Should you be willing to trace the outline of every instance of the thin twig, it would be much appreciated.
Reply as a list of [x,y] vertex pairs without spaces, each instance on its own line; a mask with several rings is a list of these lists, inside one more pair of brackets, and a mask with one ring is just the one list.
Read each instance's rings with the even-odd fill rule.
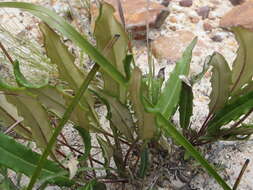
[[18,121],[17,121],[5,130],[4,134],[8,134],[10,132],[24,120],[22,119]]
[[129,148],[125,156],[124,162],[124,166],[126,166],[128,158],[130,154],[130,153],[133,149],[138,141],[138,140],[139,139],[135,140],[131,146]]
[[[93,161],[91,156],[89,156],[89,159],[91,167],[94,168]],[[93,177],[96,178],[96,171],[94,170],[92,170],[93,174]]]
[[246,170],[246,168],[247,168],[250,161],[251,160],[247,159],[244,164],[236,181],[233,187],[233,190],[236,190],[240,182],[243,175]]
[[0,41],[0,47],[5,55],[12,64],[14,64],[14,61],[13,60],[4,46]]

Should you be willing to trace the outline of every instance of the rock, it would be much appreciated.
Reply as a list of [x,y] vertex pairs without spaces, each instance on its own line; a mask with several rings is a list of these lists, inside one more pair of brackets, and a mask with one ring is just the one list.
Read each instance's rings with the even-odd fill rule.
[[215,42],[222,42],[223,39],[222,38],[220,35],[215,35],[210,38]]
[[191,22],[195,24],[199,22],[201,20],[197,17],[190,17]]
[[163,0],[162,2],[162,6],[163,4],[166,8],[168,6],[171,0]]
[[204,7],[200,7],[197,11],[198,15],[202,17],[202,19],[204,19],[208,18],[210,11],[210,7],[208,6],[202,6]]
[[214,28],[213,27],[210,23],[206,22],[203,24],[203,26],[204,30],[206,31],[210,31]]
[[[182,31],[178,31],[167,37],[163,36],[161,36],[154,40],[151,44],[151,50],[153,55],[158,59],[165,59],[169,60],[173,62],[177,61],[182,55],[182,53],[189,44],[193,39],[195,36],[192,32],[188,31],[180,30]],[[203,43],[200,41],[198,41],[197,46],[199,45],[203,46]]]
[[185,7],[191,7],[193,3],[192,0],[182,0],[179,2],[180,6]]
[[[135,39],[145,39],[146,29],[146,22],[148,22],[150,28],[159,28],[163,23],[169,13],[168,9],[163,5],[155,2],[150,2],[149,5],[149,13],[147,10],[147,1],[145,0],[121,0],[125,20],[126,24],[126,28],[131,32],[132,32],[134,40]],[[91,12],[94,21],[98,13],[98,9],[95,5],[91,7],[93,8]],[[117,0],[106,0],[104,1],[114,6],[115,10],[117,10]],[[116,11],[115,14],[116,18],[120,21],[120,16],[118,11]]]
[[238,5],[243,3],[244,2],[246,1],[244,0],[229,0],[232,4],[233,5]]
[[172,23],[177,23],[178,22],[177,17],[173,16],[169,18],[169,21]]
[[242,4],[237,6],[233,7],[231,11],[230,11],[226,14],[222,18],[220,22],[220,26],[225,28],[229,28],[235,26],[240,26],[242,27],[250,30],[253,31],[253,0],[249,0]]

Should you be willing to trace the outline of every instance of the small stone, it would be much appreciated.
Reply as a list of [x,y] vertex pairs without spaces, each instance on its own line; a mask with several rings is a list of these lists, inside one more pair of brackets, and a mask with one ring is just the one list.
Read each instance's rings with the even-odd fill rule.
[[214,28],[213,27],[210,23],[205,22],[203,25],[204,30],[206,31],[210,31]]
[[191,7],[193,3],[192,0],[182,0],[179,2],[180,6],[185,7]]
[[183,30],[180,30],[171,35],[167,37],[163,36],[161,36],[154,40],[151,44],[151,50],[153,55],[158,59],[166,59],[170,61],[175,62],[182,56],[182,53],[184,50],[189,44],[193,39],[195,36],[192,32]]
[[176,26],[171,26],[169,27],[172,31],[176,31],[177,30]]
[[228,0],[230,1],[232,5],[237,5],[241,4],[245,2],[245,0]]
[[253,31],[253,0],[249,0],[242,4],[234,7],[226,14],[222,18],[220,22],[220,26],[226,28],[234,27],[236,26],[240,26],[246,29]]
[[220,35],[215,35],[210,38],[215,42],[222,42],[223,39],[222,38]]
[[201,20],[197,17],[190,17],[191,22],[195,24],[199,22]]
[[165,6],[166,8],[168,6],[171,0],[163,0],[161,4]]
[[210,11],[210,7],[208,6],[202,6],[204,7],[200,7],[197,11],[198,15],[202,17],[202,19],[204,19],[208,18]]
[[169,18],[169,21],[173,23],[177,23],[177,18],[173,16]]

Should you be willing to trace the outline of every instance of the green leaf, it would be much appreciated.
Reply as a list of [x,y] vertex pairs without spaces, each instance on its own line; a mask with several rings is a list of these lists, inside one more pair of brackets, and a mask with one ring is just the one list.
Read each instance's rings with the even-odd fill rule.
[[43,23],[40,23],[40,30],[42,31],[44,38],[44,44],[46,51],[47,55],[51,60],[52,63],[57,65],[59,73],[59,77],[70,85],[71,88],[76,89],[80,86],[82,82],[85,77],[84,75],[75,64],[75,59],[73,55],[69,52],[67,47],[61,40],[60,36],[50,28],[47,24]]
[[212,91],[210,97],[209,109],[211,113],[213,113],[219,110],[224,106],[228,99],[230,95],[231,79],[231,71],[228,64],[225,59],[222,55],[216,52],[217,53],[214,53],[209,64],[213,66],[212,70],[212,74],[211,81]]
[[86,129],[76,126],[75,127],[78,131],[80,135],[82,138],[84,145],[84,149],[85,151],[83,155],[79,158],[79,160],[83,160],[83,161],[87,160],[88,156],[89,157],[91,150],[91,138],[90,134]]
[[[100,8],[100,13],[95,23],[94,35],[96,39],[98,48],[104,55],[115,67],[123,76],[126,76],[125,69],[124,61],[126,57],[127,50],[128,44],[128,37],[124,29],[121,25],[117,20],[114,15],[115,10],[110,4],[103,2]],[[105,91],[114,96],[119,97],[122,103],[124,103],[126,94],[126,90],[124,86],[119,85],[112,77],[103,71],[102,70],[102,74],[104,81],[104,87]],[[107,47],[110,42],[116,35],[120,35],[118,39],[111,47]]]
[[105,93],[101,91],[94,91],[94,92],[105,104],[108,110],[107,119],[111,121],[116,128],[130,141],[133,141],[134,138],[133,137],[134,132],[133,128],[134,124],[131,113],[130,112],[126,105],[124,105],[116,98]]
[[105,162],[105,167],[108,167],[110,163],[111,159],[113,156],[113,149],[112,145],[100,137],[98,136],[96,136],[97,139],[100,146],[102,150],[102,152]]
[[141,158],[140,167],[138,172],[138,176],[141,178],[144,178],[146,176],[149,163],[149,155],[148,148],[146,147],[142,150],[141,154]]
[[180,125],[183,129],[187,129],[188,128],[190,123],[190,119],[192,115],[193,111],[193,96],[192,87],[187,84],[184,82],[182,82],[182,86],[179,103],[180,122]]
[[221,134],[222,134],[221,137],[218,138],[221,140],[227,140],[231,141],[238,140],[245,140],[249,139],[249,138],[253,133],[253,125],[242,124],[240,127],[238,127],[231,129],[221,129],[220,135]]
[[186,49],[183,54],[182,58],[178,61],[175,68],[172,72],[170,76],[170,77],[166,83],[165,87],[156,106],[166,118],[170,118],[175,109],[178,104],[179,98],[180,97],[181,83],[180,75],[184,75],[187,76],[189,72],[189,69],[192,56],[192,51],[197,42],[197,38],[196,37]]
[[14,86],[7,83],[0,77],[0,90],[4,90],[17,91],[23,90],[26,88],[22,87]]
[[[88,95],[84,97],[86,98],[82,98],[83,101],[80,101],[76,107],[73,111],[70,118],[75,124],[81,127],[87,129],[85,130],[89,130],[90,126],[90,118],[88,117],[93,117],[93,113],[92,108],[89,107],[89,101],[88,103],[90,96]],[[61,90],[63,95],[64,95],[63,98],[65,99],[67,107],[69,105],[73,98],[73,97],[66,93]],[[85,107],[84,105],[85,103]]]
[[51,27],[57,30],[65,36],[71,40],[77,45],[92,58],[96,62],[100,65],[103,70],[112,77],[112,78],[123,86],[127,84],[127,80],[125,78],[102,54],[93,46],[79,33],[69,24],[61,17],[52,11],[46,8],[41,6],[28,3],[20,2],[0,2],[0,7],[19,8],[23,10],[27,11],[41,19]]
[[151,94],[152,102],[153,105],[156,105],[160,97],[162,91],[162,87],[164,80],[164,69],[166,68],[162,68],[158,73],[157,77],[151,77],[151,81],[150,90],[149,90]]
[[137,67],[135,67],[132,73],[132,75],[129,84],[130,100],[132,104],[135,116],[139,119],[137,121],[138,131],[138,137],[141,139],[151,139],[154,135],[156,131],[156,129],[155,118],[153,114],[149,113],[146,112],[143,105],[141,100],[142,90],[142,75],[141,70]]
[[[8,127],[12,125],[18,121],[21,121],[22,119],[22,117],[19,117],[17,111],[16,107],[8,102],[3,94],[0,94],[0,121],[3,121],[6,127],[7,125]],[[30,130],[21,123],[19,123],[14,129],[14,131],[18,133],[20,135],[28,139],[32,139],[32,135]]]
[[20,116],[24,118],[23,122],[26,126],[30,127],[32,134],[33,138],[36,142],[37,146],[43,149],[46,147],[49,140],[53,132],[53,128],[50,125],[48,116],[46,111],[41,105],[36,98],[29,94],[22,92],[16,92],[16,95],[10,95],[6,96],[8,102],[15,106],[17,109],[19,117]]
[[233,64],[232,75],[232,81],[233,85],[231,89],[232,93],[234,93],[242,87],[243,85],[251,80],[253,75],[253,63],[252,65],[253,59],[252,49],[253,47],[253,35],[252,31],[245,29],[241,27],[233,27],[232,30],[234,33],[239,44],[239,48],[237,54],[237,56]]
[[232,102],[228,104],[216,113],[213,119],[209,121],[207,131],[207,136],[216,136],[219,132],[221,127],[224,125],[228,124],[230,121],[235,120],[236,120],[241,116],[249,111],[253,108],[253,92],[248,93],[236,99]]
[[133,60],[134,59],[132,54],[130,54],[126,55],[126,56],[123,62],[124,62],[124,68],[126,76],[126,79],[129,80],[131,76],[131,64]]
[[56,87],[48,85],[48,86],[38,89],[29,89],[29,93],[30,92],[36,95],[38,100],[42,105],[46,107],[47,110],[53,113],[58,117],[61,118],[65,111],[67,106],[66,102],[60,90]]
[[47,85],[49,80],[47,79],[49,78],[45,79],[45,81],[43,83],[38,85],[30,83],[21,72],[20,70],[20,66],[18,61],[15,61],[13,66],[14,70],[15,77],[18,84],[21,86],[28,88],[41,88]]
[[[20,172],[30,177],[35,169],[37,165],[40,155],[32,151],[23,145],[16,142],[16,141],[9,137],[1,133],[0,134],[0,147],[1,155],[0,164],[17,172]],[[42,170],[42,172],[40,176],[41,179],[50,175],[60,172],[65,171],[59,167],[56,163],[46,159],[46,163]],[[50,181],[50,183],[54,183],[55,184],[69,186],[71,185],[75,182],[70,181],[67,176],[61,176]]]

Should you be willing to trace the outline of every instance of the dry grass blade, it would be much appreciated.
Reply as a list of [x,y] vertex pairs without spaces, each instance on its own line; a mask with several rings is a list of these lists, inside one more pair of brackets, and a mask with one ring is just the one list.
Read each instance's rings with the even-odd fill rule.
[[239,184],[246,169],[247,168],[250,161],[251,160],[247,159],[244,164],[236,181],[233,187],[233,190],[236,190],[239,185]]

